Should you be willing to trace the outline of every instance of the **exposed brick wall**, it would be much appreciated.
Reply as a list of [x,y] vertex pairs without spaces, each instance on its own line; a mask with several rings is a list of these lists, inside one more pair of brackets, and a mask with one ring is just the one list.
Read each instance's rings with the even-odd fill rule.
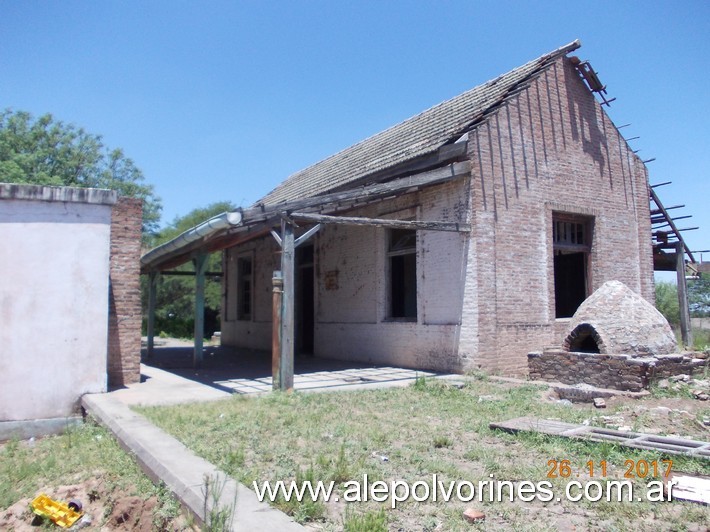
[[[568,59],[562,58],[531,83],[529,88],[512,99],[470,136],[469,152],[472,163],[473,233],[476,251],[471,258],[478,273],[476,300],[479,308],[477,315],[463,316],[464,327],[478,332],[477,350],[462,344],[461,349],[474,351],[478,366],[504,374],[524,374],[527,370],[527,353],[533,346],[560,345],[565,324],[555,318],[552,218],[554,211],[594,217],[593,238],[589,270],[591,292],[608,280],[619,280],[652,303],[653,293],[650,221],[646,169],[581,80]],[[470,319],[477,320],[475,324],[465,323]]]
[[141,340],[140,260],[141,244],[142,200],[133,198],[120,197],[112,211],[110,253],[109,318],[108,357],[108,379],[109,387],[114,388],[140,381]]
[[[316,287],[315,351],[316,355],[449,371],[463,371],[476,368],[507,375],[527,374],[527,352],[551,345],[560,345],[569,321],[555,319],[552,225],[553,213],[566,213],[594,218],[589,270],[591,292],[608,280],[619,280],[648,300],[653,301],[652,265],[648,187],[645,165],[634,154],[566,58],[560,59],[468,136],[471,176],[355,210],[350,215],[471,222],[471,235],[424,231],[417,234],[417,322],[387,320],[387,266],[385,230],[371,227],[324,226],[314,239]],[[255,321],[223,323],[223,342],[229,345],[270,349],[271,272],[279,266],[276,246],[270,237],[238,247],[235,254],[251,250],[255,253]],[[236,304],[228,293],[226,304]]]
[[681,374],[694,375],[702,374],[705,367],[705,360],[697,359],[682,354],[662,355],[640,358],[619,354],[596,354],[569,352],[558,349],[552,349],[541,352],[528,353],[529,375],[532,380],[542,380],[572,385],[583,383],[599,387],[638,392],[649,387],[655,380]]

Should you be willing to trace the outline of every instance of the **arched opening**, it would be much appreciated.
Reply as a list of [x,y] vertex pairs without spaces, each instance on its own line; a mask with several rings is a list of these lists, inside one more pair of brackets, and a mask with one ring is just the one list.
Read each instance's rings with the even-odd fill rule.
[[589,353],[600,353],[600,350],[596,342],[591,335],[586,335],[586,336],[578,338],[576,343],[571,347],[571,351]]
[[594,353],[602,353],[602,342],[596,330],[590,325],[585,323],[578,326],[571,332],[565,341],[564,346],[566,350],[571,352]]

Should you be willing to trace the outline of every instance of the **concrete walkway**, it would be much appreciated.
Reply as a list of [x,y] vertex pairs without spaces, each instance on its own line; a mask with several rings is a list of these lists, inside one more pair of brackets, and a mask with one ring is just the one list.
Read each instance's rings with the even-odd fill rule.
[[[223,346],[208,346],[204,348],[203,362],[200,368],[193,368],[193,349],[188,343],[170,339],[165,346],[156,348],[153,357],[145,362],[141,369],[148,381],[139,387],[151,388],[151,378],[159,376],[156,372],[158,368],[169,372],[172,377],[179,376],[195,383],[201,383],[221,392],[244,394],[262,394],[272,391],[271,354],[264,351],[240,349]],[[409,385],[419,377],[447,377],[434,372],[387,366],[378,366],[363,362],[347,361],[302,355],[294,358],[294,388],[298,391],[338,391]],[[172,379],[160,377],[160,386],[165,385],[165,391],[172,389],[183,391],[189,395],[196,389]],[[195,392],[198,396],[206,398],[207,393]],[[152,395],[149,391],[144,397],[148,401]],[[152,384],[157,390],[158,382]]]
[[[196,455],[176,439],[155,426],[144,417],[134,412],[113,394],[87,394],[82,399],[82,405],[92,417],[112,431],[123,448],[131,453],[148,476],[155,482],[162,481],[190,512],[202,523],[210,523],[210,511],[225,511],[231,514],[231,522],[228,530],[237,532],[258,530],[271,531],[299,531],[306,530],[285,514],[258,500],[254,492],[230,477],[210,463]],[[204,496],[207,487],[218,490],[218,500]],[[199,396],[198,390],[192,390],[193,396]],[[208,394],[203,397],[215,398]],[[129,395],[123,394],[124,399]]]
[[[223,351],[209,352],[204,368],[196,370],[186,366],[182,359],[191,360],[191,350],[183,348],[165,349],[159,361],[162,365],[171,367],[171,371],[141,364],[141,382],[106,394],[89,394],[82,397],[82,405],[90,415],[113,432],[122,447],[132,453],[146,474],[155,482],[162,480],[188,510],[202,523],[209,518],[212,500],[205,506],[205,478],[213,485],[223,486],[216,508],[234,508],[230,530],[237,531],[268,530],[288,531],[306,530],[285,514],[259,501],[253,491],[231,478],[212,464],[196,455],[176,439],[155,426],[143,416],[131,410],[130,406],[155,406],[225,399],[234,394],[262,394],[271,391],[271,377],[264,374],[263,355],[242,356],[236,367],[233,357],[222,358]],[[429,372],[390,367],[378,367],[310,358],[299,362],[294,380],[296,389],[300,391],[338,391],[409,385],[419,377],[450,377]]]
[[141,405],[146,406],[157,406],[209,401],[225,399],[231,396],[231,392],[188,379],[170,372],[147,365],[141,363],[141,382],[110,392],[110,396],[126,405],[133,406]]

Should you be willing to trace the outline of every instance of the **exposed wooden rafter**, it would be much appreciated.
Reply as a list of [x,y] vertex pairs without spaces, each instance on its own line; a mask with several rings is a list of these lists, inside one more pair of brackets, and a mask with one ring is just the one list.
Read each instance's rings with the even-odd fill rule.
[[142,264],[142,272],[160,271],[175,267],[190,260],[201,250],[209,253],[221,250],[269,233],[273,226],[278,223],[282,215],[294,212],[305,213],[323,213],[332,214],[348,210],[399,195],[418,191],[425,187],[431,186],[470,175],[470,161],[453,162],[439,168],[402,177],[383,183],[378,183],[346,190],[274,205],[264,205],[238,210],[242,220],[240,224],[219,231],[165,254],[149,264]]
[[430,186],[470,174],[470,161],[461,161],[431,170],[413,174],[386,182],[373,184],[303,199],[272,205],[263,205],[242,210],[244,220],[252,222],[267,220],[279,215],[283,212],[303,211],[315,209],[321,211],[326,211],[341,205],[357,206],[392,195],[416,191],[423,187]]
[[292,220],[326,224],[357,225],[364,226],[374,226],[388,228],[437,231],[460,232],[471,232],[471,224],[451,222],[407,220],[380,219],[360,217],[353,217],[322,215],[295,212],[288,215]]

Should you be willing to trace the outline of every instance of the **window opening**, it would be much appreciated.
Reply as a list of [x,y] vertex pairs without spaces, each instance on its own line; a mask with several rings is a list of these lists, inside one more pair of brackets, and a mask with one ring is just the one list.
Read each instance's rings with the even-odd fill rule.
[[389,296],[390,310],[389,314],[391,318],[403,318],[415,321],[417,314],[416,231],[403,229],[390,229],[389,234],[388,258],[389,266]]
[[238,294],[237,296],[238,320],[251,320],[252,310],[253,266],[252,259],[247,257],[242,257],[238,259]]

